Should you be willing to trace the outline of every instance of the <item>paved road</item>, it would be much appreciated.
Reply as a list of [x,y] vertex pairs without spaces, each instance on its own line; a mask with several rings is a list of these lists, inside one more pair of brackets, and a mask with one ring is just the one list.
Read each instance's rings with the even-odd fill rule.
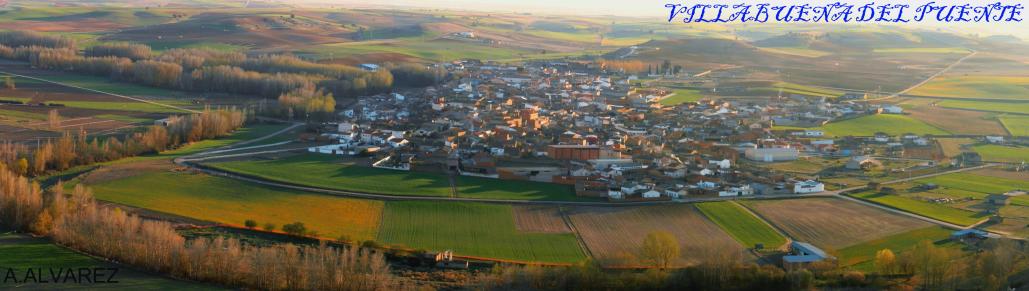
[[971,53],[959,59],[953,63],[922,81],[901,91],[892,94],[885,97],[879,98],[860,100],[854,100],[857,101],[864,102],[875,101],[879,101],[894,98],[905,94],[910,91],[927,83],[933,79],[945,73],[965,60],[976,55],[978,52],[973,50]]

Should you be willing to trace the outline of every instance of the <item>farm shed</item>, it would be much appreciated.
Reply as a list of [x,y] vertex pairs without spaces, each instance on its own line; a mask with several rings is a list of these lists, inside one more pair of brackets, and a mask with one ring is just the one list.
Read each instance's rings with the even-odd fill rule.
[[835,257],[831,256],[819,248],[808,243],[795,241],[790,244],[790,254],[783,257],[783,267],[788,270],[794,270],[802,268],[812,263],[826,261],[836,261]]
[[796,160],[799,156],[799,150],[795,148],[751,148],[745,150],[745,157],[751,160],[765,162],[772,162]]
[[797,194],[810,193],[815,193],[824,191],[824,184],[816,181],[810,180],[799,182],[795,182],[793,192]]

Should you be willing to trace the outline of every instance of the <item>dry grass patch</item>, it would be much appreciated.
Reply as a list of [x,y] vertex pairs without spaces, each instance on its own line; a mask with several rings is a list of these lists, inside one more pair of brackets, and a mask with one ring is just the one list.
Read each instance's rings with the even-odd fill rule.
[[564,220],[561,212],[559,206],[536,206],[517,206],[513,207],[513,211],[517,230],[521,232],[554,233],[568,233],[572,232]]
[[678,260],[677,265],[683,265],[696,262],[698,258],[714,252],[728,250],[737,252],[743,248],[739,243],[706,218],[693,205],[669,205],[663,206],[629,207],[577,207],[568,211],[568,216],[595,258],[603,264],[614,265],[631,265],[640,263],[638,256],[644,239],[647,234],[656,231],[666,231],[672,233],[679,241],[683,257]]
[[931,106],[920,106],[908,110],[912,117],[949,132],[955,134],[996,135],[1005,135],[1008,133],[1001,124],[995,119],[986,119],[987,115],[993,114],[983,112],[953,109]]
[[767,220],[786,232],[796,240],[812,243],[819,246],[837,249],[874,239],[915,229],[931,226],[930,224],[922,221],[901,216],[871,207],[840,199],[830,198],[817,198],[813,199],[798,199],[750,201],[744,203]]

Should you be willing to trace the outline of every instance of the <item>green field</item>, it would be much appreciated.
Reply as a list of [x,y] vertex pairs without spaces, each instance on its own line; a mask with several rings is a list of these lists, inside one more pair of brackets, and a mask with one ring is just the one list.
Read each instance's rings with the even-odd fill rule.
[[[68,84],[75,86],[117,94],[123,95],[136,96],[175,97],[186,96],[183,92],[146,86],[123,82],[114,82],[107,78],[94,76],[70,73],[60,73],[51,75],[41,76],[40,79]],[[15,81],[19,84],[24,83],[54,84],[35,80],[17,77]]]
[[824,97],[837,97],[845,93],[842,91],[819,87],[802,85],[794,83],[784,82],[776,82],[765,86],[752,87],[747,89],[750,94],[765,95],[779,95],[781,91],[783,96],[788,96],[792,94],[807,96]]
[[[1009,133],[1010,133],[1014,136],[1029,136],[1029,116],[1022,115],[1018,116],[1013,115],[1004,116],[998,117],[999,120]],[[1029,108],[1026,109],[1028,110],[1023,112],[1029,112]]]
[[995,76],[942,76],[936,78],[925,84],[907,93],[911,95],[958,98],[1008,99],[1011,100],[1024,100],[1029,99],[1029,77]]
[[905,211],[955,224],[966,226],[974,224],[986,218],[986,214],[982,214],[960,209],[895,195],[884,194],[871,191],[849,194],[854,197],[884,205]]
[[747,247],[753,247],[757,244],[763,244],[766,249],[774,249],[785,244],[787,240],[770,226],[759,218],[753,215],[741,206],[731,201],[725,201],[721,202],[716,202],[700,203],[696,204],[697,208],[706,216],[744,246]]
[[12,110],[8,110],[0,109],[0,120],[5,120],[11,122],[21,122],[42,121],[47,119],[47,115],[37,113],[27,112]]
[[[876,253],[883,249],[889,249],[896,254],[909,250],[923,240],[929,240],[935,242],[939,242],[948,239],[953,230],[937,226],[924,228],[863,242],[859,244],[850,246],[839,250],[840,261],[839,262],[841,266],[848,267],[858,270],[868,272],[874,271],[874,261]],[[961,247],[958,243],[949,242],[944,244],[945,247]]]
[[[998,177],[980,175],[969,173],[955,173],[916,180],[915,182],[920,184],[933,183],[940,187],[989,194],[999,194],[1018,189],[1029,189],[1029,181],[1010,179]],[[1017,202],[1021,197],[1016,197]]]
[[558,263],[571,263],[584,261],[586,257],[573,234],[522,233],[516,230],[512,206],[495,204],[452,202],[407,202],[388,202],[383,213],[382,226],[378,237],[381,242],[391,245],[431,251],[453,250],[456,255],[496,258],[509,260]]
[[[904,115],[880,114],[875,114],[829,123],[821,127],[817,128],[825,131],[826,135],[838,137],[845,136],[872,136],[879,132],[883,132],[892,136],[908,133],[912,133],[922,135],[926,134],[941,135],[949,134],[945,131],[921,121]],[[777,127],[774,129],[794,129],[791,127]]]
[[699,100],[703,98],[704,96],[700,94],[700,90],[690,89],[674,89],[673,92],[675,95],[663,99],[658,102],[662,105],[669,106],[673,106],[687,102],[694,102]]
[[873,52],[878,53],[902,53],[925,54],[966,54],[970,53],[970,50],[964,48],[954,47],[919,48],[915,47],[916,48],[891,48],[873,49]]
[[[67,107],[74,108],[101,110],[112,110],[153,113],[185,113],[185,111],[177,109],[154,104],[128,100],[121,102],[85,101],[69,101],[62,100],[58,101],[50,101],[46,103],[61,104]],[[154,101],[163,104],[181,107],[190,107],[190,103],[185,101],[169,100],[156,100]]]
[[148,118],[136,117],[123,115],[111,114],[103,114],[94,116],[96,118],[106,119],[126,122],[133,123],[146,123],[151,122],[155,119]]
[[170,160],[177,157],[184,156],[231,145],[236,143],[250,140],[265,136],[287,127],[285,124],[252,124],[242,128],[238,129],[230,135],[214,139],[210,139],[183,145],[178,148],[161,152],[159,154],[131,157],[105,163],[107,164],[120,164],[148,160]]
[[[119,283],[99,283],[95,284],[85,283],[79,284],[69,280],[65,283],[20,284],[8,280],[0,281],[0,289],[25,290],[95,290],[100,289],[123,290],[214,290],[221,289],[214,286],[175,280],[170,278],[153,275],[130,269],[124,266],[102,261],[53,244],[44,239],[14,234],[0,234],[0,270],[13,271],[18,280],[22,280],[29,268],[35,269],[42,268],[44,275],[42,279],[49,280],[49,271],[52,267],[54,272],[71,268],[75,273],[80,268],[118,268],[117,272],[112,279]],[[107,275],[100,277],[107,281]]]
[[972,147],[973,150],[979,153],[984,161],[995,162],[1019,163],[1024,161],[1029,160],[1029,147],[1019,146],[1008,146],[989,144],[984,144],[978,145]]
[[1029,102],[1016,102],[968,100],[947,99],[937,102],[938,106],[957,109],[965,109],[1000,112],[1029,114]]
[[[275,181],[313,186],[330,189],[392,195],[449,197],[452,192],[446,176],[441,174],[391,170],[351,165],[338,162],[338,156],[322,154],[304,154],[275,160],[237,161],[210,163],[211,167]],[[459,196],[463,198],[480,198],[518,200],[590,200],[574,196],[572,187],[558,184],[459,176],[457,180]]]
[[382,201],[354,199],[268,187],[232,179],[201,174],[181,173],[166,171],[150,171],[88,185],[92,187],[97,199],[203,220],[241,226],[246,219],[254,219],[261,225],[271,222],[279,226],[295,222],[302,222],[310,229],[318,232],[320,237],[334,238],[344,235],[357,240],[369,240],[375,237],[383,204]]
[[0,97],[0,101],[12,101],[24,103],[29,101],[32,98],[14,97]]

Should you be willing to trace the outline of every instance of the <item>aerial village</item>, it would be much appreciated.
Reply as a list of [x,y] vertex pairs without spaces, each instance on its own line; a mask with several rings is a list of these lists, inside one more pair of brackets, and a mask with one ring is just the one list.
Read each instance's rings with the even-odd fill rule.
[[[870,155],[888,156],[931,145],[931,137],[911,134],[892,136],[882,133],[867,137],[828,138],[822,130],[803,129],[838,120],[874,114],[902,114],[903,108],[893,105],[878,105],[860,101],[869,96],[850,93],[834,98],[811,98],[807,96],[770,96],[766,99],[731,100],[688,102],[675,106],[663,106],[657,102],[673,92],[640,86],[639,76],[608,69],[591,62],[532,62],[518,67],[468,60],[436,65],[456,78],[423,90],[375,95],[351,104],[339,114],[339,123],[326,124],[323,136],[336,142],[312,148],[308,151],[367,160],[370,166],[401,171],[422,171],[514,180],[525,180],[573,185],[577,195],[619,201],[670,200],[692,197],[713,197],[820,193],[827,187],[815,177],[798,177],[753,166],[763,163],[789,161],[806,156],[850,157],[844,169],[858,170],[882,164]],[[685,74],[659,74],[655,77],[690,78]],[[784,126],[795,130],[772,130],[773,126]],[[361,67],[373,71],[377,66],[369,64]],[[935,167],[931,161],[918,166]],[[974,157],[967,158],[968,163],[978,162]]]

